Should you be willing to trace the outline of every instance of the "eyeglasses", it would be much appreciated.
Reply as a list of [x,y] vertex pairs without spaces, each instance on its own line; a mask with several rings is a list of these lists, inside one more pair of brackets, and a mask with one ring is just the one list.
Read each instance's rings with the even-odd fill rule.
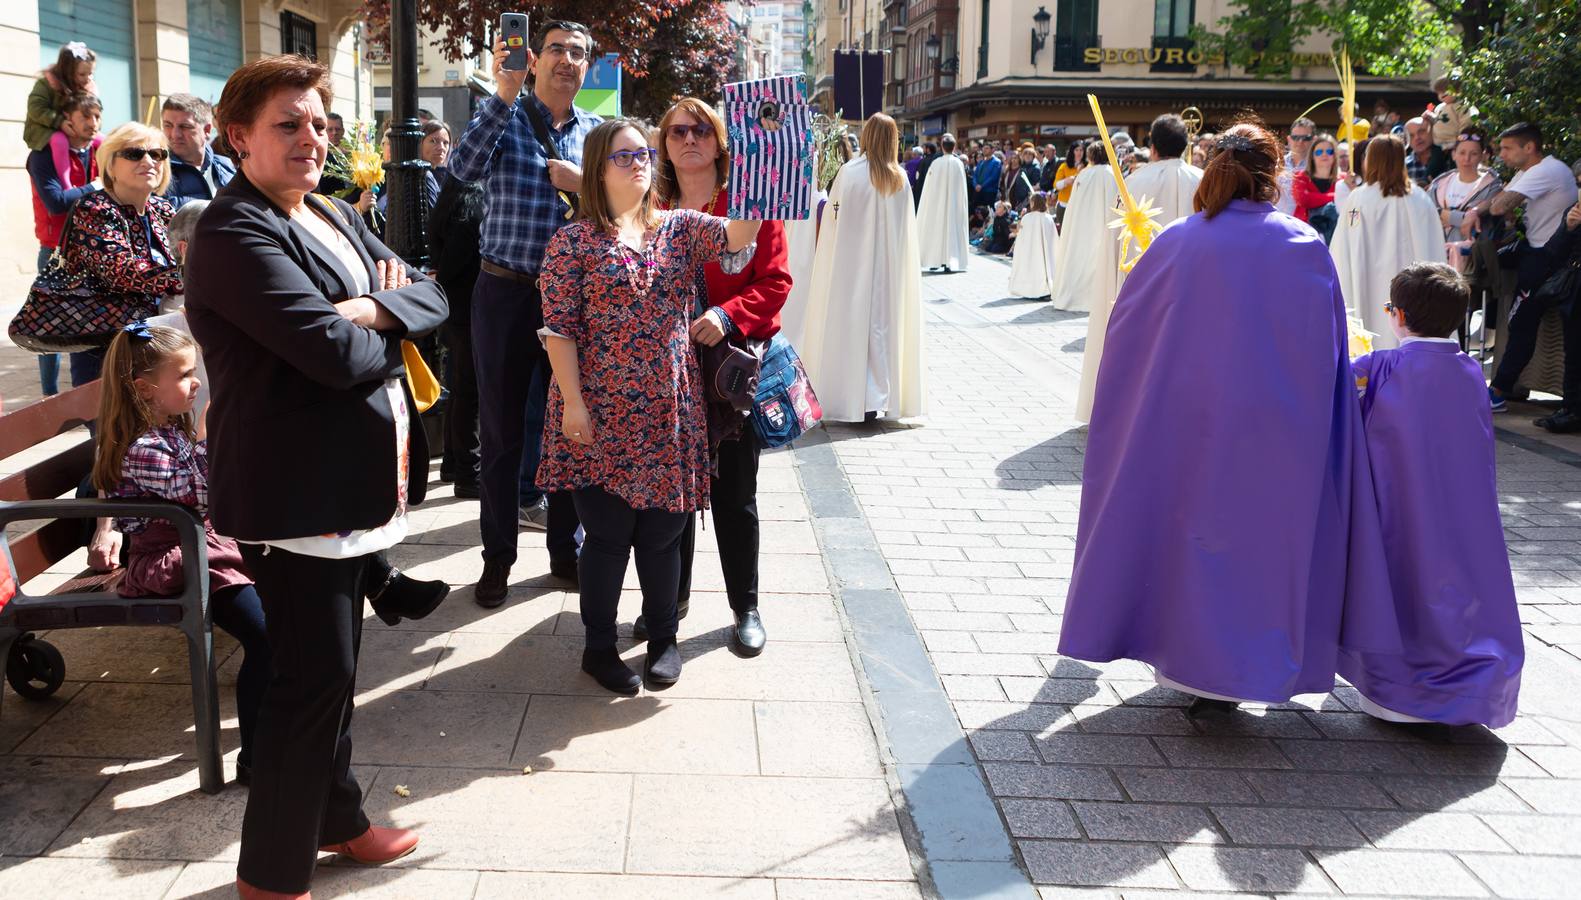
[[1330,156],[1335,154],[1335,150],[1333,148],[1323,149],[1314,149],[1313,154],[1315,156]]
[[159,148],[124,148],[115,153],[118,158],[131,162],[139,162],[146,156],[157,162],[163,162],[169,157],[169,151]]
[[624,169],[630,167],[640,160],[644,166],[651,166],[657,156],[657,151],[652,148],[644,148],[639,150],[631,150],[617,151],[606,158],[617,167]]
[[715,130],[711,124],[703,122],[692,125],[675,124],[668,127],[667,131],[668,137],[683,142],[689,134],[693,136],[700,142],[714,136]]
[[1291,141],[1305,143],[1310,142],[1314,139],[1314,135],[1304,135],[1292,134],[1289,138]]
[[1386,313],[1393,313],[1396,309],[1395,305],[1391,302],[1384,302],[1383,308]]
[[546,45],[543,52],[543,56],[562,56],[574,63],[581,63],[588,58],[588,49],[578,46],[568,46],[557,43]]

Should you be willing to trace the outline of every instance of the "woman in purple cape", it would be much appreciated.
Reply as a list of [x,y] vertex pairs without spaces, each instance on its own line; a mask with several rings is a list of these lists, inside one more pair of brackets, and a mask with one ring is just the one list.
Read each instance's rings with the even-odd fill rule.
[[1138,660],[1152,665],[1161,684],[1196,695],[1194,710],[1245,700],[1272,703],[1332,689],[1339,648],[1399,650],[1351,367],[1344,304],[1330,254],[1310,227],[1273,209],[1282,155],[1272,134],[1244,122],[1222,136],[1194,201],[1197,214],[1165,228],[1129,275],[1112,312],[1088,440],[1075,565],[1061,633],[1060,653],[1089,661]]

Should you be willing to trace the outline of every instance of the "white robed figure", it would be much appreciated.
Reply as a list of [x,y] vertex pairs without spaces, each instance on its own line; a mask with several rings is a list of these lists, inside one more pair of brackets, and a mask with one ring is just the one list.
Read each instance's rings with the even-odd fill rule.
[[1441,221],[1431,197],[1413,185],[1405,171],[1403,143],[1395,136],[1385,135],[1369,142],[1365,160],[1365,184],[1352,192],[1342,207],[1330,247],[1349,314],[1360,317],[1364,327],[1374,334],[1373,349],[1391,349],[1399,345],[1383,306],[1389,300],[1389,285],[1395,275],[1412,263],[1442,261],[1446,253]]
[[1139,201],[1144,197],[1150,199],[1152,207],[1162,211],[1155,221],[1164,226],[1193,214],[1193,199],[1204,174],[1203,170],[1177,157],[1153,162],[1137,170],[1125,179],[1130,194]]
[[786,221],[784,225],[787,239],[787,262],[792,281],[791,291],[781,312],[781,334],[795,348],[800,349],[805,332],[806,314],[811,287],[820,216],[827,211],[827,192],[815,190],[812,199],[813,215],[807,219]]
[[967,177],[964,164],[954,155],[955,141],[951,135],[945,133],[940,142],[943,151],[928,168],[916,214],[916,219],[921,242],[919,250],[921,267],[927,269],[943,268],[948,271],[965,272],[969,255],[969,221]]
[[1119,289],[1119,243],[1116,230],[1109,227],[1119,202],[1119,190],[1102,144],[1095,142],[1087,149],[1089,165],[1077,176],[1060,230],[1058,257],[1064,263],[1057,268],[1051,301],[1059,309],[1074,311],[1103,310],[1105,316]]
[[1029,202],[1029,210],[1020,220],[1018,233],[1014,244],[1009,286],[1010,296],[1042,299],[1050,295],[1057,265],[1057,248],[1058,234],[1052,218],[1047,212],[1047,195],[1034,192]]
[[842,166],[833,182],[818,239],[802,342],[798,349],[827,420],[859,423],[870,413],[899,419],[924,413],[923,334],[917,223],[905,172],[898,164],[899,130],[892,118],[878,113],[865,122],[860,135],[861,156]]

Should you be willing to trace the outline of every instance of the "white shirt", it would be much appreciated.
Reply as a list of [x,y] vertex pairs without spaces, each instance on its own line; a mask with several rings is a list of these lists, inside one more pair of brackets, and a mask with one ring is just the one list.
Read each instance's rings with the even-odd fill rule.
[[1519,173],[1511,180],[1506,189],[1529,198],[1525,206],[1526,241],[1534,248],[1541,248],[1555,235],[1565,214],[1579,199],[1574,176],[1568,166],[1553,156],[1547,156],[1535,165]]
[[1416,342],[1456,344],[1458,346],[1458,339],[1453,337],[1441,338],[1410,335],[1400,337],[1399,346],[1403,347],[1408,344]]
[[1472,194],[1477,186],[1482,180],[1480,175],[1469,182],[1463,181],[1458,172],[1448,180],[1446,187],[1446,208],[1460,208]]

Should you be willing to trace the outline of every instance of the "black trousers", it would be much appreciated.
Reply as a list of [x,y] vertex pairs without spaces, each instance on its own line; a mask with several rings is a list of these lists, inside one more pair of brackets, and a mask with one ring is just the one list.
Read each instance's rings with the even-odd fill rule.
[[[710,481],[712,518],[722,571],[731,610],[744,612],[758,607],[758,564],[760,528],[756,499],[760,449],[755,439],[749,434],[738,439],[722,442],[719,449],[719,473]],[[697,527],[697,518],[688,515],[681,545],[681,572],[678,602],[689,602]]]
[[574,491],[575,506],[586,534],[579,561],[580,605],[588,649],[604,649],[616,646],[617,610],[628,559],[634,553],[643,598],[642,609],[652,643],[675,637],[677,629],[676,593],[680,578],[682,534],[690,515],[657,509],[634,509],[621,498],[596,486]]
[[253,745],[253,776],[243,823],[238,877],[255,887],[283,893],[307,892],[317,860],[318,847],[359,837],[371,826],[363,812],[361,790],[350,770],[352,743],[349,734],[362,623],[366,571],[370,557],[322,559],[244,544],[241,550],[262,602],[271,651],[272,673],[259,710]]
[[[1542,249],[1522,246],[1517,261],[1517,283],[1515,299],[1508,321],[1506,343],[1499,366],[1491,383],[1492,387],[1505,394],[1514,390],[1521,374],[1530,362],[1535,352],[1540,323],[1548,308],[1531,302],[1531,295],[1544,281],[1554,266],[1551,256]],[[1570,380],[1571,361],[1581,354],[1572,353],[1567,339],[1566,380]],[[1566,323],[1567,338],[1572,329],[1569,320],[1575,317],[1569,313]]]
[[[543,325],[541,299],[537,285],[503,278],[486,272],[479,273],[472,300],[472,340],[479,409],[480,465],[480,525],[484,560],[514,563],[517,556],[520,473],[525,446],[525,424],[528,400],[534,371],[549,364],[536,331]],[[576,514],[569,496],[562,492],[549,494],[550,520],[545,543],[554,559],[573,559],[576,555]]]
[[449,393],[444,415],[446,437],[445,448],[445,462],[456,483],[466,485],[477,485],[480,460],[478,424],[479,407],[477,379],[475,369],[470,323],[447,323],[441,328],[440,336],[447,350],[450,368],[447,386]]

